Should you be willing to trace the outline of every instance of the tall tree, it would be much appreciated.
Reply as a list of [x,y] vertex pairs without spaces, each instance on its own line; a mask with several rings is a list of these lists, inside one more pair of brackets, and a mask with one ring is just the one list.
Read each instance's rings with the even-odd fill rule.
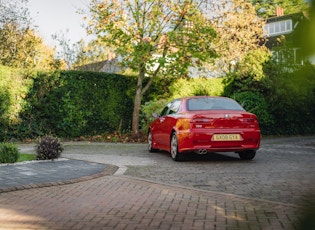
[[45,45],[42,38],[38,36],[34,30],[27,28],[23,29],[16,23],[15,22],[4,24],[2,28],[0,28],[0,64],[6,66],[21,68],[29,68],[52,69],[56,69],[61,67],[62,63],[55,59],[54,56],[55,50]]
[[257,50],[257,53],[261,53],[268,52],[266,48],[263,44],[263,29],[265,22],[265,20],[259,17],[256,12],[255,7],[247,0],[221,0],[216,2],[212,2],[208,7],[211,9],[216,9],[214,4],[218,4],[216,14],[212,19],[214,27],[217,33],[218,40],[217,38],[214,48],[220,56],[212,67],[215,70],[220,71],[221,75],[226,75],[237,70],[240,66],[239,63],[243,61],[248,53]]
[[0,0],[0,27],[1,27],[6,24],[14,22],[14,23],[19,25],[22,28],[26,28],[30,25],[31,21],[30,12],[29,14],[28,5],[28,0]]
[[217,10],[217,15],[213,19],[218,38],[215,48],[218,53],[220,53],[220,57],[216,59],[215,65],[211,65],[214,70],[220,70],[222,75],[226,76],[224,93],[226,96],[230,96],[239,91],[246,91],[251,90],[255,91],[260,90],[262,80],[265,78],[264,69],[264,64],[270,59],[270,51],[264,46],[263,31],[265,20],[258,16],[254,7],[249,0],[220,0],[220,10]]
[[[134,105],[132,125],[132,131],[135,135],[139,134],[139,115],[142,98],[152,84],[155,77],[159,74],[164,74],[164,76],[187,76],[188,66],[195,65],[200,65],[204,62],[210,60],[216,56],[212,46],[212,43],[216,35],[209,18],[205,17],[201,12],[202,1],[185,0],[104,0],[92,0],[90,7],[92,15],[90,23],[91,33],[97,34],[108,46],[115,47],[115,51],[122,59],[122,66],[128,67],[138,73],[138,77],[134,101]],[[148,81],[143,80],[148,77]]]
[[265,80],[264,65],[270,58],[270,53],[264,45],[263,34],[263,28],[266,21],[258,16],[254,7],[249,0],[231,0],[232,4],[225,4],[221,11],[224,15],[215,19],[216,30],[219,38],[217,48],[221,55],[217,60],[215,67],[219,68],[227,75],[224,79],[224,90],[223,95],[235,98],[245,104],[246,109],[252,110],[253,108],[248,101],[253,101],[256,107],[254,111],[260,119],[263,126],[269,125],[271,121],[269,114],[266,114],[264,100],[260,93],[266,89],[264,84]]
[[61,65],[60,61],[54,59],[54,49],[50,48],[44,44],[43,40],[31,26],[32,20],[29,13],[28,6],[28,0],[0,0],[0,64],[2,65],[21,68],[30,68],[53,69],[59,68]]

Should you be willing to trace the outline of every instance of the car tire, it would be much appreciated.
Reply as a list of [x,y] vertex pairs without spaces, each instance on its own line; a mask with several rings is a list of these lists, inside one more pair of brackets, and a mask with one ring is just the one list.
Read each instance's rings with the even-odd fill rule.
[[249,151],[240,152],[238,153],[240,158],[243,160],[251,160],[255,157],[256,153],[256,151],[252,150],[247,150]]
[[174,161],[178,161],[182,160],[182,157],[180,152],[179,154],[178,147],[178,141],[177,136],[175,132],[172,133],[171,142],[170,150],[171,152],[171,156]]
[[156,150],[157,149],[153,149],[152,146],[153,146],[152,135],[151,131],[149,130],[147,139],[148,143],[148,151],[151,152],[155,152]]

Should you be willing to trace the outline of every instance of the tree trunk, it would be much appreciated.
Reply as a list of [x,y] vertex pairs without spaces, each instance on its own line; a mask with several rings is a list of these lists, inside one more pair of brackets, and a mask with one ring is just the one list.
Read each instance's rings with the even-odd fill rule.
[[139,118],[141,103],[142,97],[141,92],[141,88],[137,87],[134,102],[133,116],[132,123],[132,132],[134,135],[138,135],[140,131],[139,128]]
[[142,93],[143,85],[142,85],[145,72],[144,68],[140,68],[140,72],[139,72],[137,85],[136,92],[134,100],[134,105],[132,123],[132,132],[134,135],[138,135],[140,133],[139,126],[139,116],[141,107],[142,95],[143,95]]

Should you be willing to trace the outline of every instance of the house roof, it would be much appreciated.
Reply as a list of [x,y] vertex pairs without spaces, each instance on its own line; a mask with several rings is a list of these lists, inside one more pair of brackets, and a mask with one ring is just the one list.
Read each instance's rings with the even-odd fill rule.
[[115,73],[120,72],[122,69],[118,62],[118,59],[116,58],[110,60],[106,60],[89,64],[76,67],[77,70],[86,71],[100,72]]
[[267,19],[267,23],[271,23],[273,22],[280,21],[284,20],[291,19],[295,21],[300,21],[304,20],[305,16],[304,13],[300,12],[297,13],[289,14],[281,16],[277,16],[271,17]]

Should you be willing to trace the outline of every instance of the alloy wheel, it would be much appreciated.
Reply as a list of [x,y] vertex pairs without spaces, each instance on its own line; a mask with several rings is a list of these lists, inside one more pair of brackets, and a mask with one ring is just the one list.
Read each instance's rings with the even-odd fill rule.
[[179,159],[178,144],[178,142],[177,137],[175,131],[172,135],[171,144],[171,156],[173,160],[178,161]]

